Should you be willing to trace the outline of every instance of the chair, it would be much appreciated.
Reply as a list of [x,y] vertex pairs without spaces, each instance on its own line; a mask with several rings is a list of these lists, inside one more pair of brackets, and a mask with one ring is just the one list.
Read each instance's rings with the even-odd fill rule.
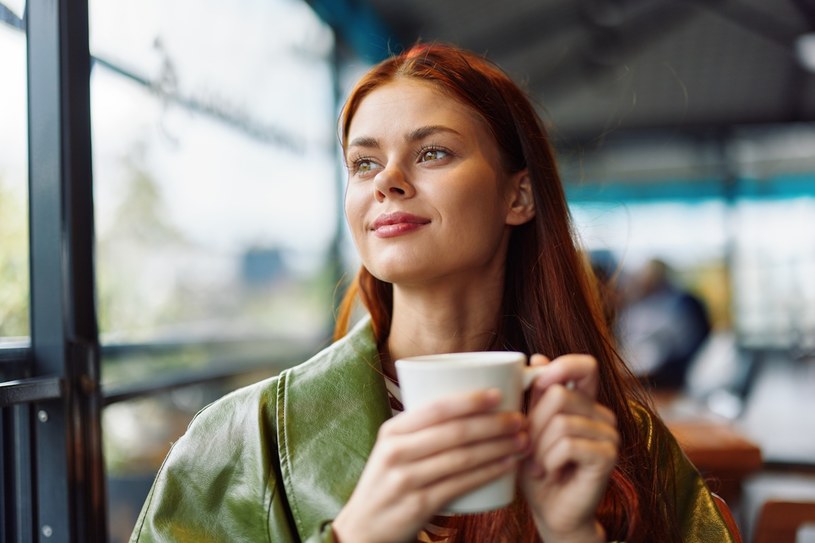
[[718,494],[712,493],[713,497],[718,509],[722,516],[729,530],[733,536],[736,543],[742,543],[742,537],[738,526],[726,501],[720,496]]
[[768,500],[762,506],[757,519],[753,543],[795,543],[799,527],[806,523],[815,521],[815,502],[801,502],[777,500]]

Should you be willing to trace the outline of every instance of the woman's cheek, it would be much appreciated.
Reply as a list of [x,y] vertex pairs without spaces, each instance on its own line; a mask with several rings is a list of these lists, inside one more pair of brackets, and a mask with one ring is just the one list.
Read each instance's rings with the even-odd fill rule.
[[358,193],[358,190],[350,186],[346,189],[345,198],[345,217],[350,229],[355,237],[358,236],[362,227],[361,222],[363,219],[364,214],[360,204],[360,197]]

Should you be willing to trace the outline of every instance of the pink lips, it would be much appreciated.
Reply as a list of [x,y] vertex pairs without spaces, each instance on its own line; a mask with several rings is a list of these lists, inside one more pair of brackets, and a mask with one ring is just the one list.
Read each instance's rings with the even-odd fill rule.
[[380,215],[372,224],[371,227],[377,237],[386,238],[398,236],[414,231],[431,222],[429,219],[402,212],[394,212]]

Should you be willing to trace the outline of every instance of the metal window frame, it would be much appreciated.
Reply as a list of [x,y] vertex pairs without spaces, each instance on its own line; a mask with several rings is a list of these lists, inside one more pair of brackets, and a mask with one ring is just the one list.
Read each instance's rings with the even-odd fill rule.
[[[16,409],[21,412],[19,428],[26,427],[30,433],[30,515],[19,524],[17,537],[39,541],[105,541],[107,536],[104,468],[101,439],[101,402],[99,388],[99,342],[95,309],[93,247],[94,240],[90,116],[90,63],[87,0],[30,0],[26,7],[28,62],[28,93],[31,310],[31,378],[16,384],[32,393]],[[18,511],[26,508],[25,496],[19,493]],[[21,438],[16,445],[25,448]],[[54,385],[59,394],[54,398]]]

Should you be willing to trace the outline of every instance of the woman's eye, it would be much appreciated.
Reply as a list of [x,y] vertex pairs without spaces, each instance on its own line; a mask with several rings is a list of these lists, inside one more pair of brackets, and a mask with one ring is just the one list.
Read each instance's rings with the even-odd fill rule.
[[352,174],[360,174],[364,175],[370,173],[375,169],[376,165],[372,160],[368,159],[358,159],[351,162],[350,169]]
[[429,161],[438,160],[446,157],[449,154],[445,151],[440,149],[427,149],[422,152],[420,156],[420,162],[425,162]]
[[367,160],[362,160],[357,163],[355,168],[357,172],[364,173],[371,171],[373,169],[373,165],[371,161]]

